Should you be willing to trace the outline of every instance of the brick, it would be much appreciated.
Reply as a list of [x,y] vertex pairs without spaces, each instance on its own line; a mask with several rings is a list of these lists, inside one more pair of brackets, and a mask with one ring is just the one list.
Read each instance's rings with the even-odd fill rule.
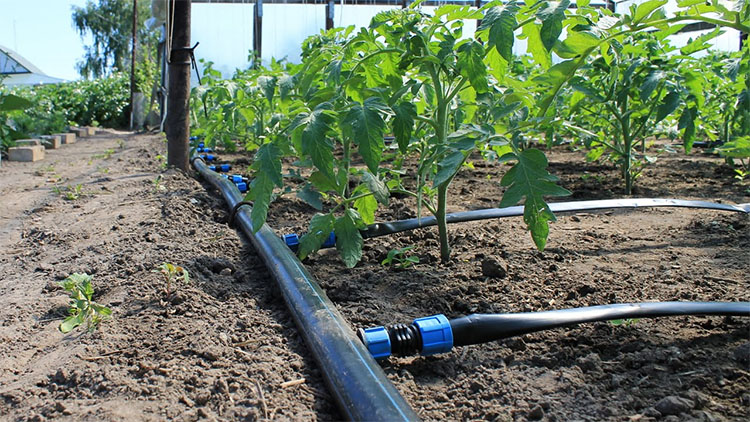
[[59,149],[62,143],[61,137],[57,135],[45,135],[40,137],[41,138],[46,149]]
[[45,151],[43,146],[39,145],[34,145],[30,146],[26,146],[14,147],[8,149],[8,157],[10,161],[32,162],[42,160],[44,159]]
[[76,142],[76,137],[74,133],[57,133],[52,135],[56,136],[60,136],[61,138],[62,144],[72,144]]
[[16,146],[26,146],[41,145],[41,140],[37,139],[20,139],[15,141]]
[[75,134],[77,138],[87,137],[88,135],[88,131],[84,128],[70,128],[70,132],[74,133]]

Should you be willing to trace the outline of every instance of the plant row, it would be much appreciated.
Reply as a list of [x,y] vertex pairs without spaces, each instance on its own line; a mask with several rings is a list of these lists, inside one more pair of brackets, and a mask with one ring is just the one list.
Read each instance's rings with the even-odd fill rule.
[[[302,64],[272,62],[269,67],[238,71],[231,80],[223,80],[208,62],[203,85],[192,90],[193,134],[202,137],[206,145],[253,152],[252,179],[246,199],[253,201],[252,220],[256,230],[264,223],[271,201],[290,191],[320,211],[310,220],[309,231],[300,239],[299,254],[303,258],[319,248],[334,231],[338,250],[345,265],[354,266],[363,254],[360,229],[374,222],[377,209],[396,195],[413,197],[419,216],[428,211],[437,218],[441,260],[450,260],[450,248],[445,218],[452,180],[473,156],[510,165],[500,182],[506,189],[500,207],[524,203],[524,220],[537,247],[544,248],[553,215],[545,199],[569,194],[547,170],[548,160],[538,146],[572,141],[589,148],[589,157],[614,159],[622,171],[627,195],[647,155],[646,140],[661,133],[681,138],[687,152],[697,137],[723,142],[726,151],[747,149],[749,132],[750,50],[699,60],[692,55],[709,47],[709,41],[727,27],[747,32],[750,26],[750,6],[740,1],[730,10],[717,1],[683,0],[676,15],[668,17],[662,8],[667,0],[652,0],[632,7],[629,14],[619,15],[579,0],[573,10],[567,1],[526,4],[493,2],[479,9],[455,5],[440,6],[432,15],[422,12],[416,3],[408,8],[378,13],[367,28],[338,28],[307,39],[302,46]],[[712,23],[717,29],[696,39],[678,51],[669,44],[668,37],[693,21]],[[519,57],[512,54],[516,36],[526,40],[529,54]],[[481,20],[474,39],[463,37],[464,26],[473,24]],[[294,162],[295,168],[285,173],[281,161]]]

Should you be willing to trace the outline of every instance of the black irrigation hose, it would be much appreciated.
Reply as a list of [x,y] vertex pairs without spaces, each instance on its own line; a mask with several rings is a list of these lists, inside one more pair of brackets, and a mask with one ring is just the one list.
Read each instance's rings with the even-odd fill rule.
[[[418,420],[418,417],[391,383],[368,351],[356,337],[341,314],[301,263],[266,224],[254,235],[248,206],[242,206],[237,210],[235,219],[252,242],[279,286],[288,307],[307,344],[318,363],[334,397],[346,418],[350,420]],[[231,210],[243,197],[233,183],[210,171],[202,159],[193,159],[192,164],[203,177],[221,192]]]
[[387,327],[375,327],[364,330],[360,329],[358,334],[375,358],[385,358],[391,355],[407,356],[418,353],[424,355],[448,352],[454,346],[463,346],[484,343],[535,332],[591,322],[621,319],[648,318],[689,315],[710,315],[750,317],[750,302],[645,302],[647,303],[615,304],[539,312],[495,314],[475,314],[450,320],[443,315],[436,315],[417,319],[411,324],[398,324]]
[[[693,200],[637,198],[633,199],[621,199],[578,201],[554,203],[549,204],[550,209],[555,213],[588,211],[592,210],[626,208],[663,207],[674,207],[697,208],[746,213],[750,213],[750,204],[732,205]],[[382,236],[429,226],[433,226],[438,223],[433,215],[427,217],[407,219],[393,222],[371,224],[361,231],[362,237],[367,238]],[[496,208],[453,213],[446,216],[447,224],[455,223],[518,216],[524,216],[524,209],[522,205],[504,208]]]

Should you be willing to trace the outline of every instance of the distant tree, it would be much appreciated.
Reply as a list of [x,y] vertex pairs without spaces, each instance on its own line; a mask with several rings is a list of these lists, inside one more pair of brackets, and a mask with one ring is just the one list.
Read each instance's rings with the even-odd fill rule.
[[[133,9],[133,0],[100,0],[96,2],[89,0],[84,7],[73,6],[72,21],[82,38],[89,33],[92,37],[93,43],[84,47],[86,51],[82,60],[77,64],[77,69],[83,78],[106,76],[114,71],[127,71],[130,65]],[[137,37],[140,50],[154,48],[157,38],[156,33],[147,29],[143,23],[151,16],[150,9],[150,0],[139,0],[138,5],[138,12]],[[142,50],[139,55],[138,62],[146,58]]]

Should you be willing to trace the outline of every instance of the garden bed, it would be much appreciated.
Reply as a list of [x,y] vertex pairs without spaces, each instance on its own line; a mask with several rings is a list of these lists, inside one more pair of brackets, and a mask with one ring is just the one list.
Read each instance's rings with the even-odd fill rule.
[[[227,225],[227,208],[216,193],[178,172],[163,172],[155,155],[164,149],[159,137],[111,133],[50,153],[46,163],[3,163],[0,173],[3,201],[10,205],[2,220],[0,268],[6,301],[0,337],[0,413],[14,420],[76,419],[107,420],[275,419],[329,420],[341,418],[275,286],[248,241]],[[365,241],[363,261],[347,270],[333,249],[308,257],[305,264],[354,328],[408,321],[440,312],[452,317],[475,313],[536,311],[621,302],[683,300],[750,301],[750,229],[747,216],[688,209],[647,209],[558,215],[545,252],[537,252],[520,218],[451,225],[453,261],[441,265],[434,227]],[[434,357],[392,358],[382,364],[388,376],[419,415],[426,420],[746,420],[750,403],[750,334],[746,318],[682,317],[640,321],[627,326],[598,323],[538,333],[500,342],[462,348]],[[662,156],[637,182],[636,196],[700,199],[733,203],[750,202],[746,185],[734,180],[721,159],[699,154]],[[562,148],[548,153],[552,171],[578,200],[623,197],[616,169],[606,164],[584,164],[582,154]],[[61,335],[57,329],[68,298],[54,283],[74,272],[94,274],[95,300],[111,307],[115,316],[92,334]],[[451,186],[453,211],[496,206],[503,193],[498,181],[508,167],[476,160],[474,170],[464,168]],[[274,202],[267,221],[279,234],[303,231],[314,210],[289,195]],[[187,267],[194,281],[179,288],[176,301],[164,303],[160,275],[152,271],[164,261]],[[412,245],[420,263],[402,270],[381,266],[389,250]],[[396,198],[378,216],[378,221],[415,217],[413,203]],[[81,185],[85,196],[70,202],[52,192],[53,186]]]

